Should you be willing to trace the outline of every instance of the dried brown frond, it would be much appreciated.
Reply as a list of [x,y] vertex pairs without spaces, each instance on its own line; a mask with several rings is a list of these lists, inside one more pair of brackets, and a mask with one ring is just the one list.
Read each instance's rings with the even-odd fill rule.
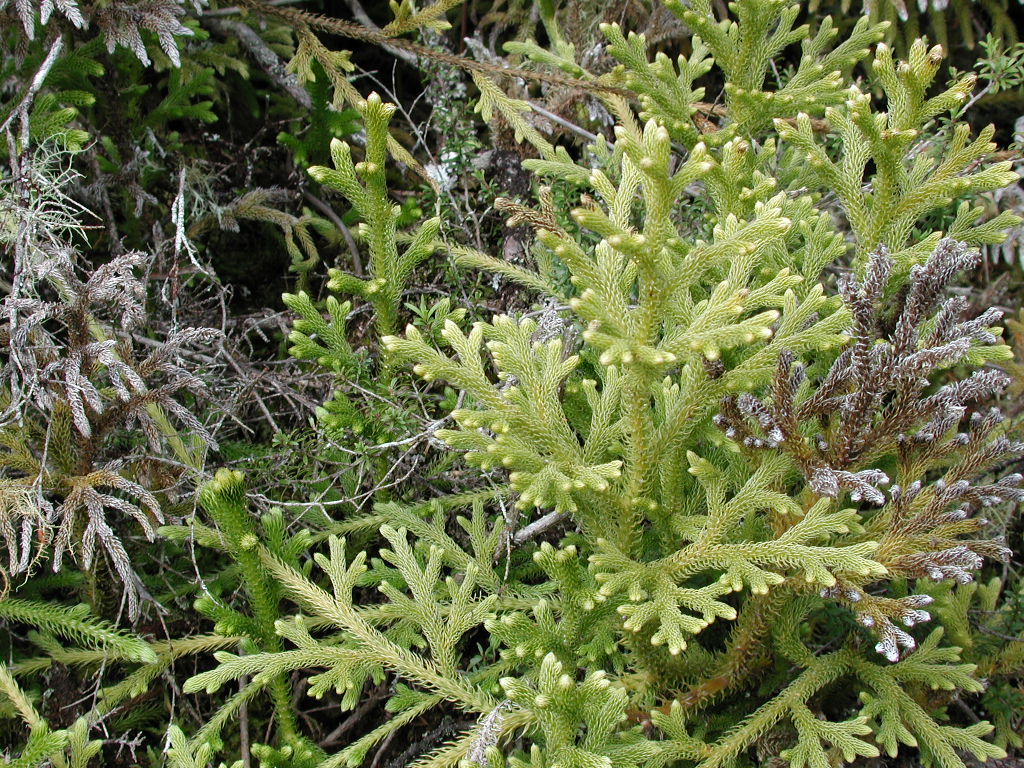
[[61,569],[66,555],[73,555],[83,568],[92,568],[99,549],[125,586],[130,617],[139,615],[140,584],[118,529],[124,520],[135,524],[149,541],[164,518],[156,495],[133,478],[141,456],[114,439],[135,429],[155,455],[166,455],[169,443],[182,442],[175,424],[186,432],[190,444],[197,438],[212,446],[214,437],[200,420],[181,400],[182,394],[207,398],[207,385],[183,360],[197,347],[217,341],[222,334],[206,327],[174,330],[144,354],[135,349],[135,339],[146,320],[146,287],[143,276],[150,258],[139,252],[123,253],[83,275],[72,248],[42,248],[37,259],[25,268],[20,288],[5,298],[0,384],[7,420],[0,429],[0,478],[5,484],[5,501],[0,504],[0,535],[8,545],[7,574],[25,573],[48,547],[30,548],[29,530],[44,531],[43,545],[52,541],[52,568]]
[[[1011,381],[1002,371],[983,367],[958,380],[945,373],[956,365],[969,364],[972,353],[1001,341],[992,330],[1002,314],[994,308],[967,319],[968,302],[960,296],[942,299],[946,289],[959,272],[976,266],[980,257],[963,243],[943,239],[925,264],[913,267],[907,287],[894,298],[886,292],[893,265],[884,247],[873,253],[861,283],[847,275],[839,288],[852,315],[850,342],[819,381],[811,383],[794,354],[781,353],[769,398],[762,400],[748,393],[726,397],[715,420],[728,437],[748,450],[779,449],[790,455],[803,473],[808,489],[817,495],[868,503],[880,509],[864,511],[866,536],[880,545],[874,556],[895,577],[968,583],[987,559],[1006,560],[1010,554],[1002,537],[984,538],[983,529],[989,523],[982,510],[999,504],[1024,502],[1020,473],[992,478],[1024,454],[1024,445],[1005,436],[1007,423],[999,409],[989,408]],[[898,600],[870,596],[862,584],[841,582],[825,594],[846,604],[879,636],[878,651],[892,660],[915,641],[895,624],[907,626],[927,619],[921,608],[930,598],[916,595]]]
[[114,2],[99,6],[95,12],[95,19],[104,34],[108,50],[112,52],[119,45],[129,48],[142,63],[148,66],[151,62],[141,35],[141,30],[147,30],[156,34],[161,48],[175,67],[180,66],[180,54],[175,36],[192,36],[192,31],[181,23],[180,19],[185,13],[185,8],[175,0],[143,0],[139,2]]
[[50,539],[49,523],[37,500],[38,490],[25,482],[17,480],[0,479],[0,540],[6,549],[6,558],[0,564],[0,600],[5,596],[10,585],[10,575],[30,573],[45,554],[45,546]]

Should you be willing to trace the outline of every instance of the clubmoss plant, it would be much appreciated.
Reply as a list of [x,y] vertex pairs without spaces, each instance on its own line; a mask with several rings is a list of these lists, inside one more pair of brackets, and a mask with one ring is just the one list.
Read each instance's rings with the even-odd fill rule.
[[386,183],[388,124],[394,111],[393,105],[386,104],[374,93],[358,105],[364,120],[367,142],[365,159],[356,163],[353,159],[350,144],[334,139],[331,144],[332,168],[313,166],[309,174],[321,184],[343,194],[361,219],[360,231],[369,246],[368,275],[363,279],[333,268],[330,273],[330,288],[339,293],[356,295],[372,304],[378,333],[386,336],[396,331],[402,292],[414,268],[433,253],[440,223],[438,218],[428,219],[414,231],[399,237],[396,224],[401,208],[388,197]]
[[[938,157],[919,145],[929,120],[957,110],[973,88],[969,77],[930,97],[942,52],[918,42],[900,62],[880,40],[885,29],[861,21],[844,42],[827,21],[815,33],[795,24],[799,8],[774,0],[738,0],[725,20],[700,1],[667,4],[695,33],[690,56],[650,58],[643,38],[605,26],[609,53],[622,65],[595,82],[595,91],[617,118],[614,143],[596,142],[579,162],[522,122],[520,133],[541,155],[527,165],[546,181],[580,189],[572,227],[560,222],[541,189],[541,210],[504,202],[516,222],[534,226],[535,272],[465,247],[456,252],[461,264],[497,270],[553,302],[539,320],[501,316],[463,328],[456,317],[445,323],[441,350],[412,325],[397,336],[390,290],[404,283],[415,261],[403,264],[383,175],[386,106],[373,96],[365,102],[371,148],[362,168],[335,144],[335,171],[318,170],[360,207],[378,265],[374,280],[355,287],[373,301],[389,365],[410,364],[418,376],[465,393],[439,437],[500,490],[465,504],[471,514],[451,520],[440,503],[417,509],[379,504],[381,543],[362,551],[333,536],[311,572],[253,538],[250,551],[302,612],[276,622],[280,645],[246,656],[219,655],[220,665],[189,680],[188,690],[214,690],[246,674],[265,680],[311,667],[310,694],[337,693],[345,709],[355,707],[368,680],[393,679],[383,722],[319,763],[320,768],[362,765],[371,749],[432,711],[454,711],[462,729],[449,743],[419,743],[415,766],[566,767],[747,765],[756,751],[814,768],[915,749],[927,765],[962,768],[964,752],[982,760],[1003,755],[989,723],[944,721],[932,689],[978,693],[984,688],[940,618],[930,615],[933,582],[954,590],[1009,554],[1004,541],[986,534],[986,509],[1023,500],[1020,475],[997,470],[1024,453],[991,403],[1009,379],[987,365],[1009,358],[995,310],[969,317],[965,300],[946,297],[950,284],[979,261],[975,246],[998,241],[1012,216],[980,221],[981,210],[964,202],[946,231],[922,231],[927,214],[1017,179],[1006,163],[987,163],[992,133],[956,125]],[[800,65],[778,89],[766,82],[776,55],[800,44]],[[887,111],[846,73],[868,57]],[[523,105],[482,86],[484,108],[501,110],[513,127]],[[725,82],[722,107],[701,106],[711,70]],[[529,45],[519,50],[547,63],[575,55],[563,44],[541,57]],[[617,92],[624,85],[640,95],[639,121]],[[430,251],[430,227],[422,228],[405,253]],[[709,213],[695,224],[682,212],[696,198]],[[554,265],[571,275],[566,291],[551,277]]]

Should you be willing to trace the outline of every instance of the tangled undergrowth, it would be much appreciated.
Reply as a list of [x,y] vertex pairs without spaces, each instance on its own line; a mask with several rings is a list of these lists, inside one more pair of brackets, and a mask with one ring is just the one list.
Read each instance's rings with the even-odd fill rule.
[[955,768],[1024,755],[1024,585],[1020,570],[1024,456],[1018,121],[1024,56],[1006,3],[814,5],[758,0],[592,4],[575,1],[349,5],[351,19],[314,4],[0,1],[3,304],[0,334],[0,747],[5,765],[320,768],[363,766],[558,768],[920,765]]

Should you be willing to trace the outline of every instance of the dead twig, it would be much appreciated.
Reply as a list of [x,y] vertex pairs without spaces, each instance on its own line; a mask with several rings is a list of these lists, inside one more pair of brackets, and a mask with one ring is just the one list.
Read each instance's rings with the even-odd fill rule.
[[283,61],[263,40],[256,31],[242,22],[230,20],[208,19],[207,25],[224,37],[237,39],[255,63],[265,72],[272,82],[294,99],[299,105],[308,110],[312,107],[311,95],[302,86],[294,74],[288,72]]

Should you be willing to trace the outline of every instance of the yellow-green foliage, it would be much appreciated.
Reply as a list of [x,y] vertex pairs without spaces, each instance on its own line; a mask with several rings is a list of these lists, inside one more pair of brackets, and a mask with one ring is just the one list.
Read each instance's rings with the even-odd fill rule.
[[374,94],[357,105],[363,116],[367,134],[367,150],[365,158],[358,163],[353,160],[350,145],[335,139],[330,146],[334,169],[318,166],[310,167],[310,175],[320,183],[343,194],[363,222],[360,232],[368,243],[370,256],[367,278],[360,278],[335,269],[331,270],[330,289],[345,294],[354,294],[370,302],[374,308],[377,327],[380,334],[393,333],[396,328],[401,294],[413,269],[433,253],[440,222],[437,218],[426,221],[413,233],[405,237],[405,244],[400,249],[396,221],[401,209],[388,198],[385,180],[385,167],[387,155],[388,125],[395,107],[384,103]]
[[[862,19],[844,40],[827,19],[813,32],[795,23],[800,8],[777,0],[737,0],[728,19],[717,19],[710,2],[666,4],[694,33],[691,53],[672,61],[612,24],[602,29],[618,67],[599,79],[586,72],[545,11],[552,49],[521,43],[515,51],[587,80],[617,120],[614,143],[595,142],[579,161],[531,128],[523,106],[480,75],[481,108],[499,111],[541,157],[526,164],[548,185],[574,190],[580,205],[561,218],[543,187],[539,212],[508,202],[517,222],[535,225],[535,272],[468,248],[454,250],[462,265],[495,269],[552,302],[539,320],[501,315],[465,328],[456,317],[445,323],[440,349],[413,326],[395,334],[397,296],[416,264],[435,247],[436,220],[402,239],[384,181],[385,131],[391,109],[374,95],[365,101],[368,155],[356,164],[347,145],[333,145],[334,169],[312,169],[318,180],[343,192],[359,212],[374,261],[366,281],[335,274],[332,287],[372,302],[388,363],[463,393],[440,439],[499,488],[495,497],[459,500],[471,514],[450,520],[440,503],[416,510],[379,505],[381,550],[362,551],[333,536],[312,573],[280,554],[280,547],[218,516],[241,520],[235,478],[217,477],[203,495],[243,573],[263,568],[302,612],[275,625],[280,644],[249,656],[218,655],[219,666],[194,677],[186,688],[212,691],[245,674],[264,681],[310,667],[310,693],[337,692],[351,709],[366,681],[395,677],[385,721],[317,765],[362,765],[373,748],[428,711],[445,705],[477,723],[413,763],[418,766],[695,766],[709,768],[746,764],[751,748],[771,741],[794,768],[820,768],[915,747],[928,765],[962,768],[965,751],[982,760],[1004,754],[984,720],[963,726],[943,721],[940,710],[957,691],[981,692],[961,613],[923,610],[935,597],[918,582],[969,584],[986,560],[1009,555],[1002,541],[986,535],[980,509],[1022,499],[1019,475],[991,478],[986,473],[1024,448],[1007,437],[1001,415],[980,407],[1008,383],[984,364],[1009,358],[994,310],[969,319],[962,298],[946,299],[945,287],[979,259],[970,247],[998,241],[1013,216],[981,221],[981,209],[964,202],[944,231],[930,228],[928,215],[1016,180],[1007,163],[987,163],[993,133],[954,122],[925,147],[926,131],[968,99],[974,80],[965,77],[933,96],[941,52],[916,42],[902,62],[882,43],[885,27]],[[345,354],[341,304],[322,321],[302,297],[288,297],[303,318],[293,339],[301,355],[330,361]],[[800,44],[799,65],[779,87],[767,79],[777,55]],[[711,72],[725,81],[723,106],[704,115],[705,85]],[[616,89],[624,84],[640,94],[639,121]],[[848,72],[867,61],[876,79],[860,86]],[[825,278],[829,264],[844,271],[838,286]],[[367,602],[363,586],[375,586],[381,597]]]

